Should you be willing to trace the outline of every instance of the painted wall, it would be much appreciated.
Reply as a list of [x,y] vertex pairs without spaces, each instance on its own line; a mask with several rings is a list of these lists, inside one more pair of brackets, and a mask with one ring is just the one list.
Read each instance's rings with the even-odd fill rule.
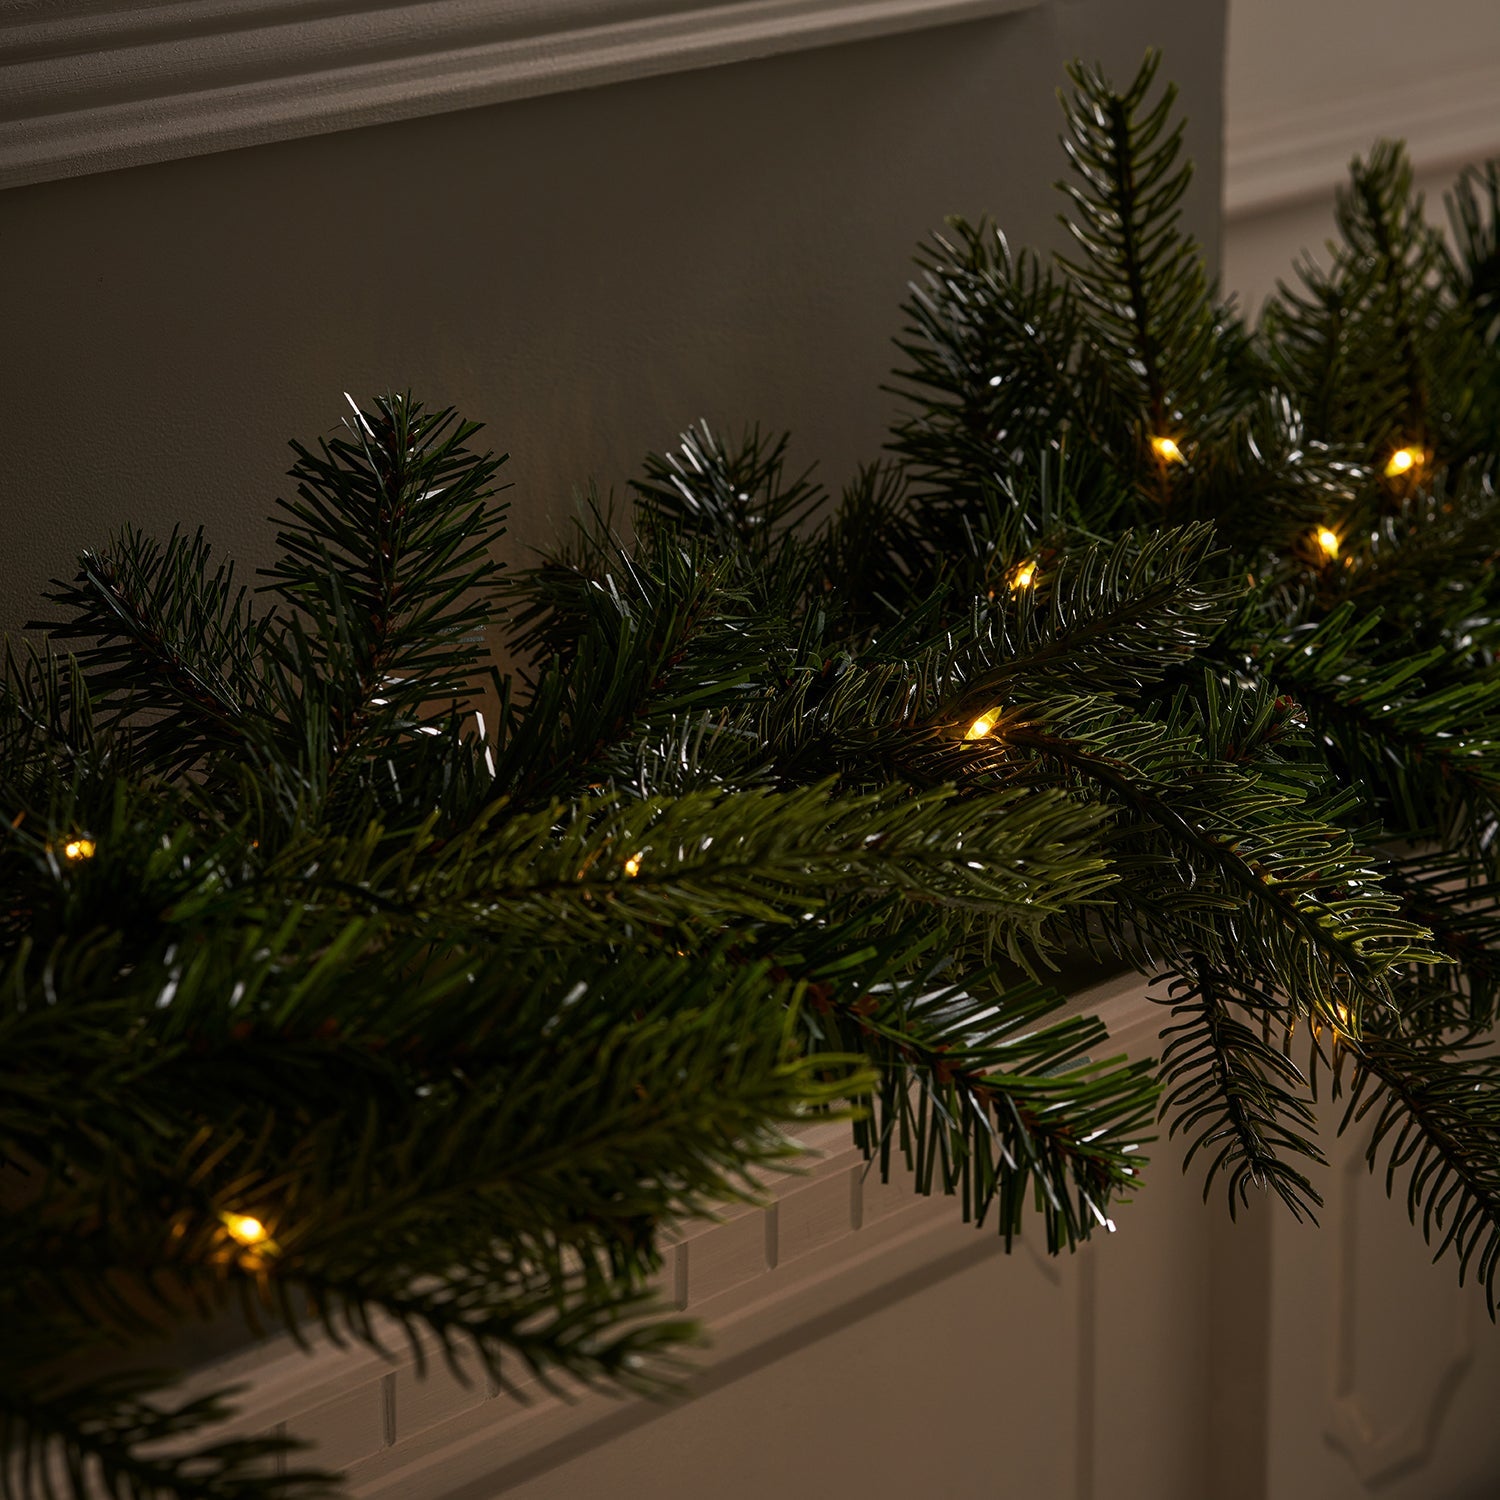
[[1348,161],[1381,137],[1405,139],[1431,216],[1443,223],[1442,195],[1462,166],[1500,153],[1500,114],[1493,102],[1500,90],[1500,5],[1482,0],[1230,0],[1226,75],[1224,280],[1250,311],[1256,310],[1303,249],[1319,250],[1331,231],[1334,187],[1343,180]]
[[890,399],[881,394],[913,246],[949,212],[995,212],[1021,241],[1050,235],[1059,165],[1055,93],[1065,59],[1082,52],[1128,74],[1148,44],[1166,39],[1192,124],[1189,148],[1205,169],[1189,209],[1196,229],[1215,240],[1223,6],[1198,0],[1054,0],[1011,16],[0,192],[0,446],[0,508],[8,527],[0,584],[0,629],[35,613],[39,589],[83,548],[128,520],[157,533],[205,524],[219,545],[254,566],[266,560],[289,436],[313,437],[339,422],[342,394],[403,387],[487,422],[487,441],[513,455],[514,553],[545,536],[590,479],[609,490],[694,419],[794,428],[797,454],[837,480],[878,450]]

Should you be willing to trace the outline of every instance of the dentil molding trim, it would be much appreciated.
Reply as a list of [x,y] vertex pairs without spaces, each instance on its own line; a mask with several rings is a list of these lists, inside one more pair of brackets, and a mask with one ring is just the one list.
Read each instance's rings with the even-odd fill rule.
[[1262,110],[1238,115],[1232,99],[1225,132],[1224,202],[1226,217],[1232,221],[1316,198],[1331,198],[1333,188],[1347,180],[1349,162],[1380,138],[1405,140],[1417,171],[1442,169],[1500,154],[1500,115],[1493,102],[1500,93],[1500,64],[1491,63],[1456,74],[1448,69],[1412,73],[1399,87],[1367,87],[1354,92],[1340,92],[1335,80],[1321,97],[1297,109]]
[[14,186],[831,44],[1026,10],[1042,0],[393,0],[0,0],[0,187]]
[[[996,1228],[960,1225],[957,1202],[941,1194],[923,1197],[899,1167],[887,1185],[851,1144],[848,1124],[814,1125],[802,1137],[812,1154],[802,1171],[768,1182],[764,1205],[729,1205],[717,1219],[688,1225],[667,1251],[659,1291],[713,1330],[714,1350],[697,1361],[699,1390],[735,1366],[751,1365],[823,1335],[828,1326],[1002,1252]],[[305,1349],[283,1336],[197,1371],[179,1390],[185,1398],[236,1386],[236,1415],[215,1437],[289,1432],[313,1444],[312,1461],[343,1472],[353,1494],[371,1500],[504,1493],[545,1452],[586,1449],[622,1409],[604,1395],[558,1397],[522,1369],[511,1370],[521,1402],[502,1394],[465,1356],[455,1371],[430,1340],[421,1340],[426,1367],[420,1370],[400,1328],[382,1322],[378,1329],[391,1352],[389,1360],[362,1346],[336,1346],[317,1333]],[[1164,1015],[1139,976],[1123,975],[1076,995],[1062,1013],[1096,1015],[1110,1033],[1099,1057],[1152,1053]],[[1029,1264],[1029,1287],[1080,1299],[1083,1336],[1093,1339],[1094,1308],[1086,1256],[1049,1258],[1036,1252],[1037,1224],[1030,1222],[1014,1253]]]

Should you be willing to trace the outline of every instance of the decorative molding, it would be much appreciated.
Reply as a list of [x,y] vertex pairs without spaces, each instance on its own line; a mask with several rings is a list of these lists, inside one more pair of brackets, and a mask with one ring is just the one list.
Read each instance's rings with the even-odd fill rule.
[[67,0],[0,0],[0,188],[367,125],[994,16],[1033,8],[1043,0],[398,0],[106,0],[82,7]]
[[1246,218],[1286,205],[1332,195],[1334,187],[1346,180],[1349,162],[1381,138],[1405,140],[1417,170],[1440,169],[1500,153],[1500,119],[1493,102],[1500,92],[1500,66],[1492,63],[1457,74],[1447,70],[1425,76],[1416,72],[1399,85],[1341,94],[1335,89],[1302,107],[1236,118],[1232,103],[1225,133],[1224,208],[1229,221]]

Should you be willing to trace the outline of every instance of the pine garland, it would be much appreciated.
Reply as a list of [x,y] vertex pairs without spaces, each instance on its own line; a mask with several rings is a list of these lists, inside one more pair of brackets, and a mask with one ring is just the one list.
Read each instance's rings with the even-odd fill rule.
[[[353,410],[342,438],[297,451],[274,564],[252,594],[199,534],[157,542],[127,528],[53,591],[48,646],[9,648],[0,711],[0,1134],[6,1214],[0,1222],[0,1494],[299,1500],[331,1490],[333,1476],[275,1469],[283,1441],[216,1442],[223,1399],[181,1406],[156,1378],[94,1376],[101,1355],[235,1306],[261,1325],[370,1341],[376,1312],[486,1367],[654,1389],[692,1327],[649,1303],[664,1227],[757,1191],[810,1117],[841,1113],[884,1171],[898,1154],[977,1222],[1072,1247],[1135,1188],[1158,1114],[1238,1208],[1267,1188],[1299,1216],[1314,1214],[1318,1073],[1331,1073],[1336,1125],[1373,1121],[1370,1155],[1432,1246],[1495,1296],[1500,1247],[1500,1066],[1484,1045],[1496,1015],[1500,797],[1496,470],[1500,462],[1500,167],[1465,173],[1453,194],[1451,246],[1426,225],[1401,149],[1382,145],[1354,169],[1331,266],[1302,265],[1253,330],[1221,299],[1177,213],[1190,173],[1154,55],[1124,92],[1080,67],[1065,98],[1069,256],[1015,255],[993,226],[955,220],[925,248],[908,305],[892,452],[830,499],[778,438],[695,430],[647,469],[619,523],[595,510],[540,565],[508,578],[489,560],[504,523],[498,459],[471,446],[477,427],[395,395]],[[1064,1018],[1055,965],[1082,955],[1154,975],[1167,1008],[1159,1062],[1112,1058],[1097,1020]],[[529,665],[500,672],[490,645]]]

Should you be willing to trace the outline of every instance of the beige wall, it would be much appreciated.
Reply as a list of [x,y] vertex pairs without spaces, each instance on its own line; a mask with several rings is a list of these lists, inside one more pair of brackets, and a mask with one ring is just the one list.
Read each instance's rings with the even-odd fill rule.
[[1149,43],[1165,41],[1191,120],[1191,151],[1206,167],[1190,209],[1197,230],[1214,239],[1223,7],[1200,0],[1057,0],[1009,17],[0,192],[0,419],[5,457],[0,487],[8,544],[0,578],[0,628],[33,614],[42,582],[126,520],[159,532],[200,523],[247,564],[264,561],[289,436],[314,437],[339,421],[342,395],[405,387],[487,422],[487,441],[511,452],[516,542],[536,541],[589,478],[618,487],[648,448],[666,444],[694,418],[794,428],[798,453],[836,479],[878,450],[889,399],[880,394],[913,245],[947,213],[993,211],[1023,240],[1050,234],[1060,160],[1054,92],[1070,55],[1101,56],[1124,75]]
[[1500,39],[1500,7],[1491,0],[1230,0],[1230,35],[1225,103],[1231,115],[1270,109],[1301,109],[1312,99],[1346,97],[1377,90],[1393,103],[1416,82],[1435,73],[1447,77],[1471,71],[1494,59]]
[[1500,92],[1500,4],[1485,0],[1230,0],[1227,50],[1224,280],[1250,313],[1257,310],[1303,249],[1320,252],[1331,229],[1334,186],[1345,178],[1348,161],[1382,136],[1406,140],[1431,217],[1445,223],[1442,198],[1461,166],[1500,154],[1500,112],[1492,103]]
[[[1325,243],[1335,234],[1333,209],[1335,189],[1331,186],[1316,199],[1275,205],[1227,220],[1224,226],[1222,272],[1225,287],[1234,293],[1240,306],[1253,318],[1282,281],[1298,286],[1292,267],[1307,252],[1325,267],[1330,262]],[[1461,168],[1451,167],[1417,173],[1416,188],[1424,194],[1427,218],[1446,228],[1443,198]]]

